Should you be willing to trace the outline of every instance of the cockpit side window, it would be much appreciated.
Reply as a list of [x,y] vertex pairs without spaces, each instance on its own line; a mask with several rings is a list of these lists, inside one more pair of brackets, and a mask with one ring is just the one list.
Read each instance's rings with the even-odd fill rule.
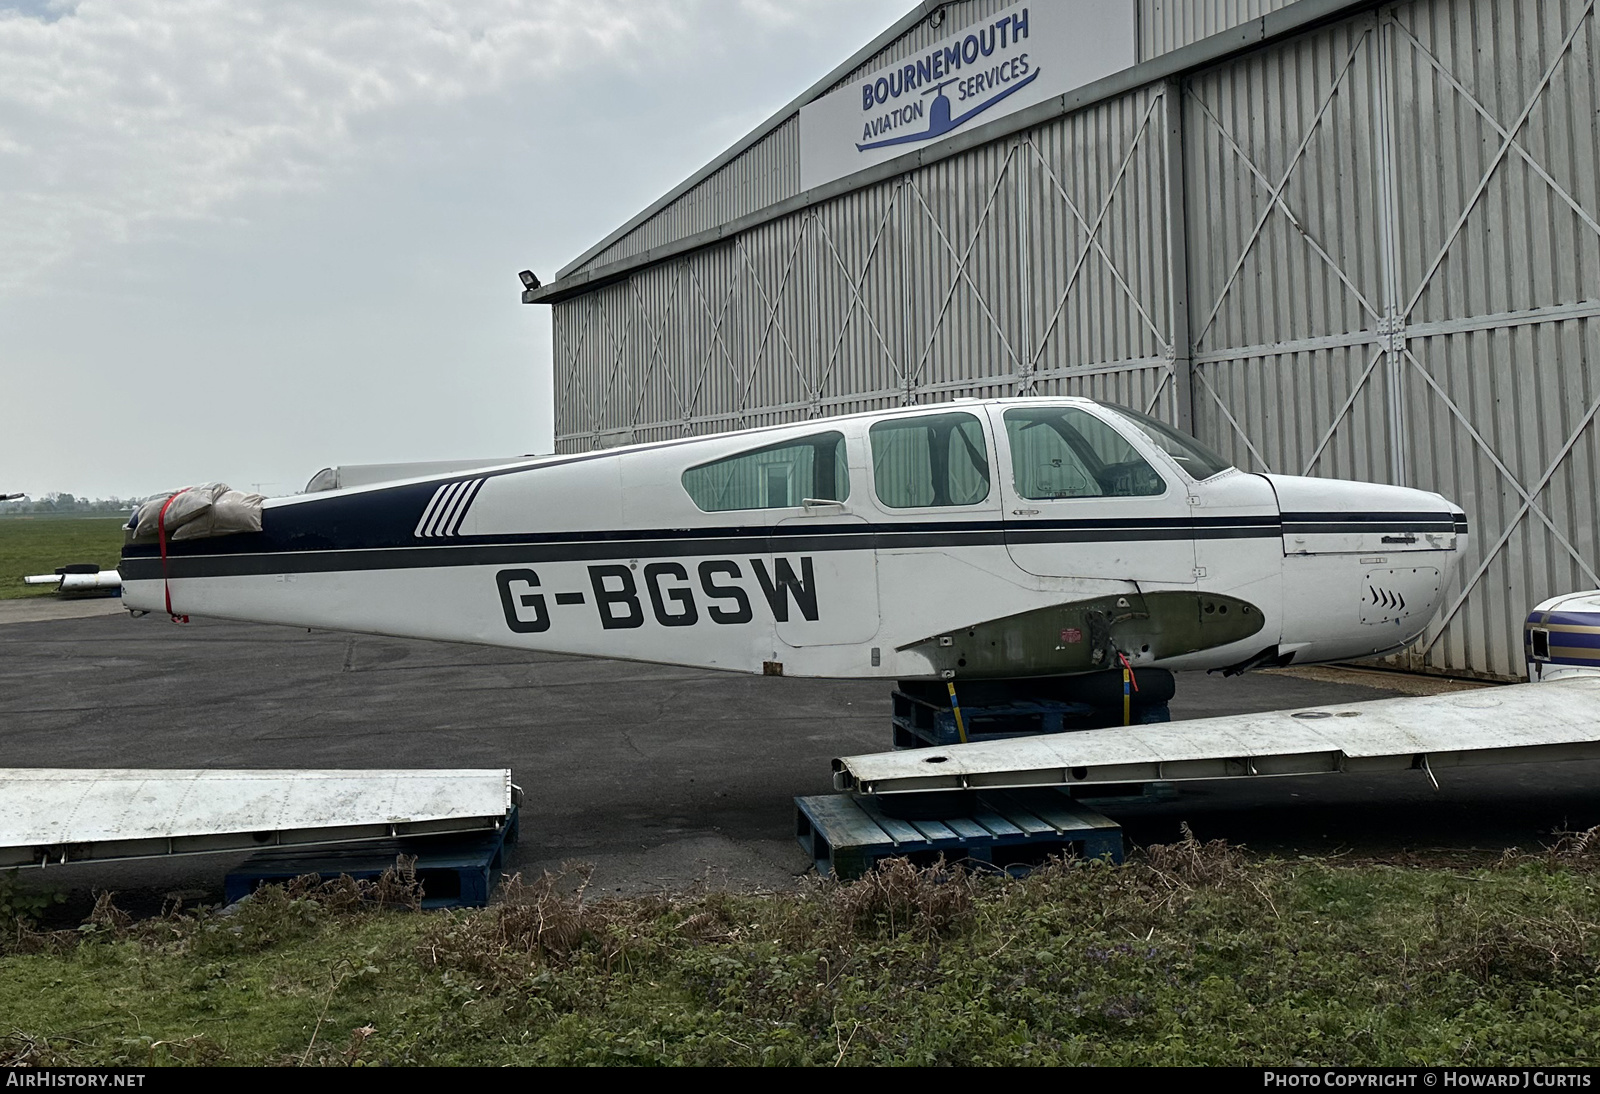
[[1097,417],[1077,407],[1044,406],[1006,410],[1004,417],[1012,459],[1014,486],[1020,497],[1035,500],[1100,497],[1150,497],[1164,494],[1168,486],[1157,471],[1119,433]]
[[1142,430],[1149,440],[1165,452],[1193,479],[1199,482],[1231,469],[1233,465],[1192,437],[1153,417],[1121,406],[1107,408],[1117,415],[1125,418]]
[[798,507],[808,500],[844,501],[850,495],[845,437],[840,432],[826,432],[784,442],[691,468],[683,473],[682,485],[700,510],[712,512]]
[[984,429],[976,417],[963,411],[942,414],[920,415],[879,422],[870,428],[875,488],[879,501],[889,509],[977,505],[989,498],[990,473]]

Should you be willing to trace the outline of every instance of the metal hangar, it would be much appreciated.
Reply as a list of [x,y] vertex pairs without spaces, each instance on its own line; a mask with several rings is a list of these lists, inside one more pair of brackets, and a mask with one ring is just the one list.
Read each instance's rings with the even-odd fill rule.
[[1439,491],[1465,507],[1473,523],[1472,548],[1437,624],[1402,660],[1413,669],[1513,678],[1525,674],[1519,624],[1529,603],[1600,582],[1600,88],[1596,0],[1037,0],[924,2],[735,145],[523,298],[554,307],[556,447],[567,452],[958,397],[1071,392],[1126,405],[1183,426],[1248,470],[1368,479]]

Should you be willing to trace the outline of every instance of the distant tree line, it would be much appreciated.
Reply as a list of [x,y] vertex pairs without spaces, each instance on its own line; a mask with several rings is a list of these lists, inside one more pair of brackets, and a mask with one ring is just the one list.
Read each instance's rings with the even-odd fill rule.
[[83,516],[98,516],[127,515],[139,503],[139,499],[104,498],[100,499],[81,498],[69,493],[48,493],[38,497],[29,497],[7,502],[0,502],[0,517],[9,516],[66,515]]

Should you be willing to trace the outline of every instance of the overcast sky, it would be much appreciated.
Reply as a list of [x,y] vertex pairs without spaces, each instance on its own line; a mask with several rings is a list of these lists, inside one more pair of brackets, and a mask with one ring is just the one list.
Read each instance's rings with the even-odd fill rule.
[[288,494],[324,465],[547,452],[552,439],[549,309],[520,305],[517,270],[531,268],[545,279],[789,101],[911,7],[908,0],[187,0],[0,0],[0,492],[135,496],[209,479]]

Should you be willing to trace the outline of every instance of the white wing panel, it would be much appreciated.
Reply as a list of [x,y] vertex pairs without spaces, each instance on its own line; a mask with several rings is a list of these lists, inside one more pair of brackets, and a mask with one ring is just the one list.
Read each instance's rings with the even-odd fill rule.
[[263,833],[312,829],[331,829],[505,816],[511,805],[510,773],[505,770],[349,770],[325,771],[0,769],[0,849]]
[[1575,678],[1556,682],[1155,725],[1109,729],[836,759],[836,786],[878,793],[978,788],[1251,777],[1361,770],[1435,769],[1458,765],[1575,758],[1600,753],[1600,678]]

